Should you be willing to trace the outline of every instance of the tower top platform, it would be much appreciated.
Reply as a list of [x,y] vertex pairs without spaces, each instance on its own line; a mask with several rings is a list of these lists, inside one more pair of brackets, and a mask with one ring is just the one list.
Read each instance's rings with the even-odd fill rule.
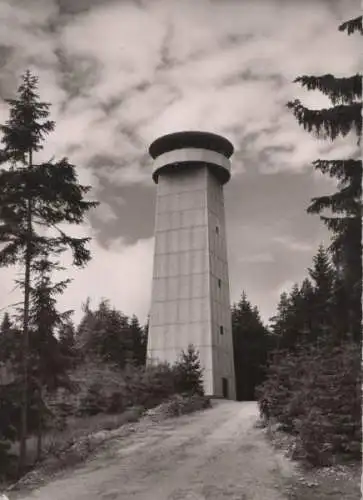
[[165,135],[158,138],[150,145],[149,152],[150,156],[154,159],[162,154],[179,149],[190,148],[204,149],[216,152],[228,158],[232,156],[234,149],[232,143],[225,138],[217,134],[200,131],[183,131]]
[[154,165],[152,177],[155,183],[158,183],[159,174],[177,170],[179,171],[184,168],[194,168],[195,166],[206,165],[216,176],[222,185],[230,180],[230,158],[234,151],[233,145],[225,138],[219,135],[213,133],[197,131],[185,131],[168,134],[158,138],[150,145],[149,152],[150,156],[154,159]]

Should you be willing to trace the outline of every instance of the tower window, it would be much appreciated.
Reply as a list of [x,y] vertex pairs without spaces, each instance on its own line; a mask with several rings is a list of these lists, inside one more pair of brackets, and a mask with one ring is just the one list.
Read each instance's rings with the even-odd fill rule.
[[224,334],[224,330],[223,326],[220,326],[220,334],[223,335]]
[[219,234],[219,228],[217,225],[215,229],[216,230],[216,234]]
[[218,278],[218,287],[221,288],[221,283],[222,283],[220,278],[219,280]]

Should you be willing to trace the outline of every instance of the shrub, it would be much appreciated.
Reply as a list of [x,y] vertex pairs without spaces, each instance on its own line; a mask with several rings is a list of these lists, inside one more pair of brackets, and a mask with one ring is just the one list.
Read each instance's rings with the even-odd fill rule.
[[81,400],[81,407],[79,413],[82,415],[86,414],[87,415],[95,415],[104,412],[105,408],[105,397],[102,393],[102,386],[98,383],[93,383],[88,389],[87,393]]
[[175,387],[173,369],[166,363],[156,365],[152,365],[134,370],[133,375],[128,386],[129,390],[129,397],[133,405],[141,405],[147,408],[151,408],[159,404],[172,395],[175,391]]
[[118,414],[135,405],[145,408],[153,408],[176,393],[198,394],[203,395],[202,370],[200,366],[199,355],[191,345],[186,353],[182,352],[178,361],[172,367],[168,363],[150,364],[145,367],[140,367],[128,365],[122,370],[95,357],[88,357],[81,366],[74,370],[70,377],[74,386],[78,387],[78,393],[70,394],[59,391],[58,396],[52,396],[48,402],[50,408],[54,416],[54,428],[65,429],[67,421],[73,416],[96,415],[100,413]]
[[188,347],[186,352],[182,351],[178,360],[173,367],[174,372],[175,388],[176,392],[179,393],[195,394],[204,395],[203,380],[203,370],[200,363],[199,354],[191,343]]
[[296,454],[317,466],[330,464],[336,455],[342,455],[360,460],[361,426],[360,352],[355,343],[347,342],[335,346],[326,342],[321,346],[304,346],[292,354],[286,352],[275,353],[268,368],[267,379],[257,390],[260,415],[267,420],[272,418],[279,422],[284,430],[297,435]]

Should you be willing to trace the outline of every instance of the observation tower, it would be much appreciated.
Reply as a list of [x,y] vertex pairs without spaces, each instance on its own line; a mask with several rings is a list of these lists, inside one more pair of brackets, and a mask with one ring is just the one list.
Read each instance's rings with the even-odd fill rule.
[[205,132],[187,131],[165,135],[155,140],[148,150],[154,161],[152,177],[157,186],[155,229],[155,243],[150,318],[147,353],[148,359],[174,363],[178,358],[182,350],[186,350],[190,343],[199,351],[203,373],[205,393],[211,396],[235,399],[235,383],[226,236],[223,185],[229,181],[231,168],[230,159],[233,153],[233,146],[225,137]]

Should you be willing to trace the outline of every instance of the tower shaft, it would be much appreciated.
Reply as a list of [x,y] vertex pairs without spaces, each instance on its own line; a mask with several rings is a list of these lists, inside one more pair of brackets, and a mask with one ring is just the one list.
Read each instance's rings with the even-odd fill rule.
[[[220,178],[211,166],[211,160],[217,158],[220,163],[230,162],[217,152],[191,148],[162,154],[155,163],[158,169],[155,232],[155,248],[148,346],[148,359],[175,363],[183,349],[185,351],[190,343],[198,350],[203,370],[205,394],[235,399],[235,387],[227,253],[223,190]],[[165,160],[170,163],[165,169]]]

